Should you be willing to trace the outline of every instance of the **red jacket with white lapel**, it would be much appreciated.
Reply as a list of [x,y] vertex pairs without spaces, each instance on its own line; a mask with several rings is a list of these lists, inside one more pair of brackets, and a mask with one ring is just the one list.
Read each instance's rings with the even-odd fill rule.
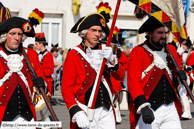
[[[131,99],[129,107],[130,109],[130,119],[131,129],[135,129],[136,124],[137,120],[138,122],[139,116],[136,112],[137,112],[137,109],[133,102],[137,97],[141,95],[145,95],[146,99],[148,100],[153,90],[154,90],[158,83],[163,73],[165,74],[175,92],[172,82],[166,70],[162,70],[154,66],[142,80],[141,76],[142,78],[142,72],[152,63],[153,59],[153,55],[142,47],[142,45],[146,44],[146,42],[134,48],[130,54],[129,58],[128,67],[127,77],[128,91],[129,89]],[[177,53],[175,48],[171,45],[168,45],[170,50],[178,65],[180,68],[180,61]],[[175,73],[176,71],[169,56],[167,56],[168,68],[169,66],[170,70],[173,70],[173,80],[175,80]],[[182,112],[182,106],[177,96],[175,103],[179,116],[181,116]]]
[[[78,99],[81,103],[85,104],[85,94],[87,91],[93,84],[95,80],[96,74],[96,72],[90,65],[82,56],[81,54],[77,53],[77,51],[73,49],[69,52],[68,53],[63,67],[64,73],[63,71],[62,82],[62,94],[67,107],[68,108],[70,113],[70,117],[74,117],[72,116],[77,112],[81,110],[78,106],[77,101],[76,103],[75,98],[79,98]],[[104,76],[108,83],[111,90],[112,90],[112,86],[110,80],[110,74],[118,80],[123,80],[124,78],[124,70],[120,64],[119,65],[119,69],[115,72],[105,68],[104,72]],[[77,128],[76,124],[73,124],[71,121],[70,128],[72,129]],[[86,53],[86,52],[82,47],[81,45],[78,45],[79,48]]]
[[[12,74],[9,78],[0,88],[0,103],[1,101],[0,108],[0,124],[3,118],[6,107],[18,83],[19,83],[26,97],[27,101],[32,113],[35,120],[36,120],[36,114],[33,103],[32,102],[31,97],[29,97],[29,93],[24,82],[23,81],[17,73],[12,73]],[[38,59],[38,57],[37,53],[33,50],[25,48],[26,51],[27,49],[27,54],[33,67],[34,68],[36,73],[38,77],[43,77],[43,73],[41,69],[41,65]],[[25,64],[25,59],[23,59],[23,67],[21,71],[23,73],[27,80],[30,88],[32,94],[33,87],[33,84],[32,77],[26,63]],[[0,57],[0,79],[2,79],[6,73],[6,70],[10,71],[9,70],[8,66],[7,68],[7,63],[4,62],[8,62],[2,57]],[[1,46],[0,49],[0,51],[2,51],[5,53]],[[3,96],[5,95],[6,97]]]

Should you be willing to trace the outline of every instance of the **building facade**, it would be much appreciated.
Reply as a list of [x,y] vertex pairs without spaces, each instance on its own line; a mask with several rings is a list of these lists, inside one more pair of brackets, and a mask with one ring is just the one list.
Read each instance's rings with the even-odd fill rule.
[[[46,39],[50,48],[51,46],[58,44],[58,47],[62,47],[63,49],[68,48],[73,48],[81,42],[81,38],[79,37],[77,33],[70,33],[70,31],[73,26],[80,18],[89,14],[90,13],[97,12],[96,6],[101,2],[109,2],[110,7],[112,8],[111,13],[112,16],[110,22],[107,24],[111,27],[112,20],[116,6],[117,0],[78,0],[80,3],[79,13],[76,15],[73,14],[72,7],[73,1],[77,1],[75,0],[1,0],[4,6],[10,9],[12,16],[17,16],[22,17],[27,19],[30,13],[36,8],[40,10],[45,14],[45,18],[43,19],[41,24],[35,27],[35,30],[37,33],[44,32]],[[138,29],[146,19],[140,20],[134,17],[134,13],[135,5],[126,0],[122,0],[117,18],[116,25],[121,31],[117,35],[118,40],[121,45],[125,45],[132,48],[138,44],[143,42],[145,39],[144,34],[140,35],[138,33]],[[34,38],[28,38],[24,44],[25,48],[28,44],[34,43]],[[173,36],[171,35],[168,41],[171,41]],[[189,31],[193,31],[193,29],[189,29]],[[191,39],[194,38],[190,35]],[[190,19],[193,20],[192,16]],[[190,34],[192,32],[187,32]]]

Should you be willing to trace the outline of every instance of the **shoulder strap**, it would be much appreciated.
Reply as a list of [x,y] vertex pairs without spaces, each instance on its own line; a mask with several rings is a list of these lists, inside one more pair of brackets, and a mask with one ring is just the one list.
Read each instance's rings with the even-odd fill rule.
[[[151,50],[147,45],[143,45],[142,47],[143,47],[148,51],[153,54],[154,58],[160,57],[158,55],[158,54]],[[146,70],[146,72],[144,69],[143,73],[145,71],[147,74],[154,66],[155,64],[157,67],[157,63],[156,65],[154,61],[153,60],[152,64],[150,64]],[[167,65],[166,63],[165,68],[166,70],[172,81],[172,74],[168,66]],[[164,51],[164,50],[163,49],[163,51]],[[144,74],[144,76],[145,76],[145,75]]]
[[86,54],[86,53],[82,51],[79,47],[75,47],[74,49],[78,52],[85,58],[87,62],[89,62],[89,58]]
[[[142,80],[153,67],[154,67],[155,63],[153,61],[142,73],[142,78],[141,76]],[[147,45],[143,44],[145,45],[142,46],[146,51],[148,47],[147,46]]]

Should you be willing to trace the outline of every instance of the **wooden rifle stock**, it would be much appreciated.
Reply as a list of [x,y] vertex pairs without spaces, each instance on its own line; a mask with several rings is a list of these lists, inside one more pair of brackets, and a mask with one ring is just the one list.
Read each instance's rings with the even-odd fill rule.
[[[185,87],[187,91],[187,92],[189,95],[194,105],[194,97],[186,81],[187,80],[181,80],[182,83]],[[180,70],[171,52],[168,46],[167,47],[167,44],[165,48],[171,59],[178,73],[179,69]]]
[[[41,87],[39,88],[38,88],[43,97],[46,104],[54,120],[55,121],[59,121],[52,107],[50,102],[47,97],[45,93],[45,90]],[[34,79],[38,78],[37,77],[37,75],[28,57],[23,47],[22,48],[22,53],[25,59],[29,69]],[[61,129],[63,128],[59,128],[57,129]]]

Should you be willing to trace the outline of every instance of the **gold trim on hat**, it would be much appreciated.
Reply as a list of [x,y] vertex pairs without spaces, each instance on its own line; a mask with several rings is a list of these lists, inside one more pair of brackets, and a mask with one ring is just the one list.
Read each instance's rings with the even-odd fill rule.
[[[94,14],[98,14],[99,15],[105,20],[104,16],[99,13],[92,13],[88,15],[84,17],[84,18],[78,25],[75,31],[73,31],[70,33],[78,32],[79,27],[83,22],[85,19]],[[108,28],[109,28],[109,27],[108,26]]]

